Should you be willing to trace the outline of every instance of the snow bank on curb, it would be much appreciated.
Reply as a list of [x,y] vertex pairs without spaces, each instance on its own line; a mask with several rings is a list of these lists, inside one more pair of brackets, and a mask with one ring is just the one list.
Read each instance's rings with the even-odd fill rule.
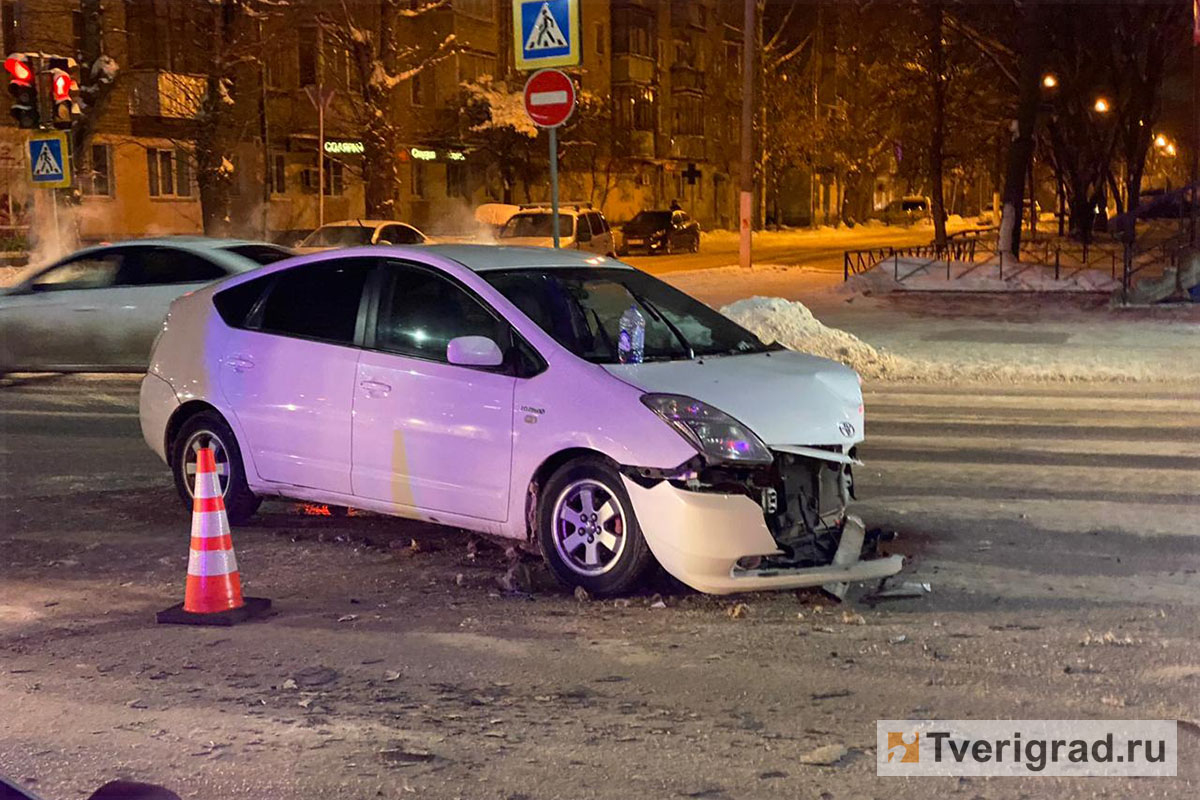
[[895,354],[874,346],[846,331],[824,325],[801,303],[778,298],[756,296],[721,307],[720,312],[753,332],[768,343],[775,342],[788,348],[832,359],[853,368],[865,379],[928,381],[970,381],[999,383],[1100,381],[1123,382],[1158,379],[1178,376],[1160,374],[1150,366],[1131,363],[1119,368],[1088,358],[1071,358],[1069,353],[1040,361],[1030,358],[1020,361],[990,361],[971,357],[969,352],[948,351],[947,357],[937,360],[917,359]]
[[884,352],[843,330],[826,326],[814,317],[810,310],[801,303],[778,298],[756,296],[735,302],[720,309],[722,313],[753,332],[766,342],[776,342],[789,348],[838,361],[852,367],[865,377],[898,377],[914,375],[921,371],[919,362]]

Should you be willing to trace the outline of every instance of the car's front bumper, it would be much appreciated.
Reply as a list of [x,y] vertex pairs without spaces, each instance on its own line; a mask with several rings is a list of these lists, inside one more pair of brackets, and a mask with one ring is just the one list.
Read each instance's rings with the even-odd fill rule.
[[723,594],[751,591],[787,589],[880,579],[899,573],[904,561],[898,556],[803,568],[740,569],[736,562],[745,557],[776,555],[781,552],[765,523],[762,508],[750,498],[742,495],[686,491],[663,481],[647,489],[623,475],[624,483],[647,544],[662,567],[675,577],[693,588],[706,593]]

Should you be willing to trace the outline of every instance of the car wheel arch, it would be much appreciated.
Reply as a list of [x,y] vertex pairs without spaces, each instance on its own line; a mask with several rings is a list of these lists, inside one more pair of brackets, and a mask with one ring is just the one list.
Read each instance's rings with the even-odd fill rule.
[[536,543],[536,537],[538,510],[538,501],[541,489],[557,470],[569,462],[583,458],[595,458],[604,460],[615,467],[619,466],[618,462],[601,451],[585,447],[570,447],[553,453],[541,462],[532,475],[525,491],[525,526],[524,537],[527,543]]
[[217,414],[229,425],[229,422],[225,415],[215,406],[203,400],[189,400],[178,407],[172,414],[168,421],[164,435],[164,444],[168,459],[168,465],[174,468],[174,464],[170,463],[172,455],[174,442],[180,430],[189,419],[202,412],[211,412]]

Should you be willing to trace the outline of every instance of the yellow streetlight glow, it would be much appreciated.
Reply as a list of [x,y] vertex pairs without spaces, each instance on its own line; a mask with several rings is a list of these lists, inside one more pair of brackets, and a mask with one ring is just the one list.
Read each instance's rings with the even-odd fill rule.
[[1168,143],[1166,138],[1163,134],[1159,134],[1155,137],[1154,144],[1158,147],[1166,147]]
[[1107,113],[1109,110],[1109,106],[1108,101],[1104,98],[1098,98],[1094,104],[1094,110],[1099,113]]
[[1177,151],[1175,145],[1168,143],[1165,148],[1165,151],[1168,156],[1175,156]]
[[1047,74],[1042,78],[1042,83],[1045,88],[1052,88],[1056,87],[1058,83],[1056,77],[1052,74]]

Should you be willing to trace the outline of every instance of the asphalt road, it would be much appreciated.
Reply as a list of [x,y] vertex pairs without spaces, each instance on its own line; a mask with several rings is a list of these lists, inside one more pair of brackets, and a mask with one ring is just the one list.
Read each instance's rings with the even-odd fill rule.
[[[841,609],[806,593],[712,599],[661,583],[666,609],[653,609],[650,591],[625,603],[577,601],[552,585],[535,565],[510,572],[530,594],[499,591],[508,562],[487,544],[472,555],[461,532],[374,516],[314,517],[287,503],[270,503],[256,522],[233,531],[247,591],[275,599],[277,616],[233,629],[203,630],[150,625],[152,611],[180,599],[188,524],[162,467],[139,440],[133,380],[45,377],[0,387],[0,709],[0,765],[50,798],[79,796],[114,775],[167,783],[188,798],[348,797],[589,798],[927,797],[944,793],[991,797],[1196,796],[1199,748],[1195,698],[1200,672],[1200,415],[1194,386],[1074,384],[981,388],[887,384],[868,386],[866,467],[857,472],[861,514],[869,524],[899,532],[893,547],[910,558],[905,577],[933,585],[928,596],[869,607],[858,588]],[[1181,719],[1180,778],[1161,780],[974,779],[882,780],[873,775],[876,718]],[[833,767],[803,764],[800,756],[830,743],[849,750]]]

